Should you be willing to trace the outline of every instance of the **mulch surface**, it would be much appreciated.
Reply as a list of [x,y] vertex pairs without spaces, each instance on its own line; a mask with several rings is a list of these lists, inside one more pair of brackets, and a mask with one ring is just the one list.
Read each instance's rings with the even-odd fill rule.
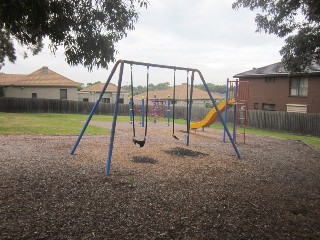
[[[142,148],[137,148],[132,142],[132,126],[127,123],[117,123],[110,176],[104,176],[110,136],[84,136],[74,155],[70,157],[69,153],[77,136],[9,135],[0,135],[0,239],[320,239],[320,154],[301,142],[251,135],[247,135],[246,144],[239,142],[238,146],[242,156],[239,161],[231,144],[221,142],[222,132],[217,130],[193,131],[190,137],[190,147],[172,137],[172,129],[164,124],[149,124],[146,145]],[[138,139],[143,137],[143,129],[136,125]],[[110,128],[110,123],[93,122],[92,124]]]

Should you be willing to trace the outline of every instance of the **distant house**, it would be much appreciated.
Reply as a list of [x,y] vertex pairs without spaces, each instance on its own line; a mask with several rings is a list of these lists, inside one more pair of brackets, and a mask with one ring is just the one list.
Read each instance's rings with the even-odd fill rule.
[[75,82],[51,70],[47,67],[42,67],[42,68],[30,74],[6,74],[4,73],[0,74],[0,85],[1,91],[5,97],[28,98],[60,99],[71,100],[77,101],[77,91],[78,83]]
[[[106,83],[98,83],[91,86],[89,86],[85,88],[78,92],[78,101],[92,102],[96,102],[100,95],[101,91],[102,91],[105,84]],[[109,83],[109,84],[103,96],[102,97],[101,102],[106,103],[115,103],[116,99],[117,87],[115,84]],[[127,104],[129,103],[128,96],[129,98],[129,93],[125,90],[121,89],[120,94],[119,103],[122,104]]]
[[[148,96],[150,101],[153,101],[155,97],[160,105],[166,105],[167,103],[168,98],[170,98],[172,102],[173,100],[176,102],[176,106],[186,106],[187,104],[187,84],[185,83],[175,87],[175,99],[173,99],[173,87],[169,88],[170,89],[163,90],[149,91]],[[207,92],[197,88],[193,88],[193,106],[204,106],[208,103],[212,103],[211,102],[210,98]],[[220,100],[224,98],[225,97],[221,94],[217,93],[212,93],[214,99],[216,100]],[[146,98],[146,92],[133,96],[135,100],[141,100],[142,97]],[[189,92],[191,87],[189,84],[188,88]]]
[[233,77],[245,81],[249,81],[249,104],[248,106],[249,110],[255,109],[273,111],[297,112],[306,113],[320,113],[320,67],[319,63],[313,62],[309,68],[304,73],[291,74],[285,70],[284,65],[280,62],[263,67],[251,69],[252,70],[237,74]]

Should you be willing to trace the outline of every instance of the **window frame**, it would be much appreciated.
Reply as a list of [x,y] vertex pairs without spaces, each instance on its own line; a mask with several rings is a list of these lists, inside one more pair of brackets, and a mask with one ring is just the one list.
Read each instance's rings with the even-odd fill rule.
[[[266,103],[262,103],[262,110],[267,111],[276,111],[276,104]],[[269,107],[266,107],[267,106]]]
[[275,83],[275,77],[265,77],[265,83]]
[[[298,76],[294,76],[296,77],[290,77],[289,82],[289,96],[292,97],[307,97],[308,95],[308,77]],[[303,87],[303,81],[306,86]],[[292,93],[295,91],[297,93]],[[293,82],[296,81],[298,82]],[[297,86],[292,86],[295,85]]]
[[[68,98],[67,89],[60,89],[60,99],[63,100],[67,100]],[[63,96],[64,94],[65,96],[66,97]]]

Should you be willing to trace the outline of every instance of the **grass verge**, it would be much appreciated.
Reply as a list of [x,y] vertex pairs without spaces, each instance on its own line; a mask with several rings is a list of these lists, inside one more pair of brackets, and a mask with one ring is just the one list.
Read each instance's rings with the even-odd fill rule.
[[[320,151],[320,139],[319,137],[304,135],[300,135],[291,133],[281,132],[273,130],[268,130],[252,128],[246,128],[246,133],[249,134],[253,134],[271,137],[287,139],[292,140],[297,140],[302,141],[308,145],[309,145],[318,151]],[[220,123],[214,123],[209,127],[214,129],[223,130],[223,125]],[[177,119],[176,118],[175,123],[182,124],[186,124],[186,120]],[[232,130],[232,124],[228,124],[228,128]]]
[[[246,128],[246,133],[248,134],[252,134],[265,136],[293,140],[297,140],[302,141],[307,144],[309,145],[318,151],[320,151],[320,138],[318,137],[305,135],[293,134],[294,133],[281,132],[273,130],[269,130],[253,128]],[[211,128],[216,129],[223,129],[223,125],[220,123],[216,123],[212,125],[211,124]],[[227,126],[231,128],[229,129],[232,129],[232,125]]]
[[[88,116],[87,115],[73,114],[40,114],[18,113],[6,113],[0,112],[0,134],[28,134],[59,135],[78,135],[84,124],[84,123]],[[108,134],[110,130],[95,126],[89,125],[86,130],[86,135]],[[94,115],[92,120],[97,121],[111,121],[113,116],[100,115]],[[119,116],[117,121],[128,121],[128,117]]]
[[[74,114],[40,114],[18,113],[6,113],[0,112],[0,134],[32,134],[55,135],[78,135],[88,115]],[[316,137],[275,131],[251,128],[247,128],[246,131],[249,134],[253,134],[293,140],[299,140],[304,142],[319,151],[320,151],[320,138]],[[111,130],[89,125],[86,130],[86,135],[109,134]],[[112,116],[108,115],[94,115],[92,119],[94,121],[112,122]],[[129,116],[118,116],[117,121],[122,122],[129,122]],[[219,123],[212,124],[210,128],[223,130],[223,125]],[[186,124],[186,120],[175,119],[175,123],[180,124]],[[151,122],[152,118],[147,121]],[[229,129],[232,129],[231,124]]]

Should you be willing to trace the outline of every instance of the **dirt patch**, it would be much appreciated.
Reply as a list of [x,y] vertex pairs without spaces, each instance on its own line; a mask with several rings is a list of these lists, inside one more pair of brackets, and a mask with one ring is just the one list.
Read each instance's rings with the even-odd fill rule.
[[167,150],[164,151],[164,152],[173,156],[191,157],[200,157],[207,156],[209,155],[201,152],[195,151],[189,149],[178,147],[173,149]]
[[[320,239],[320,154],[299,142],[251,135],[247,135],[246,144],[239,144],[240,161],[236,156],[231,144],[221,142],[222,131],[213,130],[199,131],[190,135],[190,146],[186,147],[184,141],[176,141],[171,135],[172,129],[160,124],[149,124],[145,147],[136,148],[132,142],[131,124],[126,123],[117,123],[110,177],[104,177],[109,141],[109,136],[84,136],[74,156],[68,156],[77,136],[26,136],[0,135],[0,239]],[[137,127],[136,136],[144,136],[143,128]],[[93,123],[109,128],[111,123]]]
[[158,160],[155,159],[147,156],[133,156],[132,159],[133,162],[137,163],[141,163],[154,164],[158,163]]

